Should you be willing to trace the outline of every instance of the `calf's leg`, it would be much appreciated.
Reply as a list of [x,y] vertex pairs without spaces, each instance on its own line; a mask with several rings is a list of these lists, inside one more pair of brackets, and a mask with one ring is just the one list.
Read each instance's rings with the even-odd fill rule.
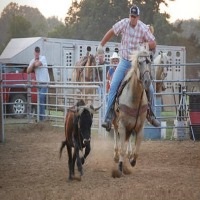
[[86,144],[84,156],[81,157],[81,162],[83,166],[84,163],[86,158],[89,154],[91,150],[90,142],[87,143],[89,144]]
[[74,171],[73,167],[72,154],[72,147],[68,145],[67,144],[68,158],[68,162],[69,174],[69,178],[67,179],[72,180],[74,175],[73,171]]

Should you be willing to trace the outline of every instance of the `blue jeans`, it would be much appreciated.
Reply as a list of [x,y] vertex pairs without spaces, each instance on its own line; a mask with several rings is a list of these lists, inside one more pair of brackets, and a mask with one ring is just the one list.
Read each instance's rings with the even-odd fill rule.
[[[113,116],[113,111],[112,106],[113,108],[114,103],[117,93],[119,87],[121,82],[125,76],[127,72],[131,67],[131,62],[127,60],[123,59],[121,59],[113,75],[112,82],[111,80],[110,90],[108,96],[107,107],[105,117],[105,121],[109,121],[112,120]],[[149,95],[152,110],[154,109],[154,95],[153,97],[154,89],[152,83],[149,88]]]
[[45,116],[45,110],[46,104],[45,106],[46,102],[46,93],[48,92],[48,88],[46,87],[42,87],[44,88],[39,88],[39,118],[41,121],[44,120]]

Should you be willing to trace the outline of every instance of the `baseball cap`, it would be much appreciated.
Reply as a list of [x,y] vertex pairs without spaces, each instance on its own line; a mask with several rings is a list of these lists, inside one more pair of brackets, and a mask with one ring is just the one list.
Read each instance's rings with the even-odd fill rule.
[[139,16],[140,15],[140,11],[138,7],[135,5],[133,5],[130,9],[130,14],[129,12],[130,15]]
[[39,53],[40,52],[40,48],[38,47],[39,46],[35,47],[35,52]]

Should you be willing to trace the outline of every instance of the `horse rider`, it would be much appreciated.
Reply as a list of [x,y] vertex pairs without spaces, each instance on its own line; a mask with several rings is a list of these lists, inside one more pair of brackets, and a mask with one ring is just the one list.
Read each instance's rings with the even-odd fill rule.
[[109,92],[110,86],[110,85],[112,78],[117,66],[119,63],[120,58],[117,52],[114,52],[112,56],[110,58],[110,66],[106,75],[107,82],[106,87],[106,91]]
[[[117,36],[121,34],[120,56],[121,58],[113,76],[108,97],[107,108],[104,121],[102,124],[102,127],[106,128],[107,131],[110,131],[113,117],[114,113],[114,104],[117,91],[121,82],[125,76],[126,72],[131,66],[131,62],[129,57],[133,51],[138,49],[138,45],[142,43],[147,43],[150,50],[154,50],[156,47],[156,43],[154,35],[151,32],[148,26],[139,19],[140,13],[138,6],[134,5],[130,9],[129,18],[125,18],[119,21],[113,25],[111,29],[107,31],[100,43],[97,49],[97,53],[103,51],[103,46],[115,35]],[[147,119],[153,126],[158,127],[160,126],[160,122],[156,118],[153,112],[153,105],[151,105],[148,110]],[[154,89],[152,83],[147,91],[147,97],[149,102],[151,103],[151,98],[153,98]]]

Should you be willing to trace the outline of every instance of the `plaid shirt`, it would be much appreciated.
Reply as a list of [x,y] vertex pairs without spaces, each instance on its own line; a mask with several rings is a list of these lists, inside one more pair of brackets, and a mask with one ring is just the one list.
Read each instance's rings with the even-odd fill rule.
[[121,57],[128,60],[130,55],[132,51],[137,50],[139,44],[144,43],[150,41],[154,41],[155,39],[155,38],[150,31],[148,26],[142,22],[143,21],[138,20],[137,24],[134,28],[130,25],[130,21],[129,18],[125,18],[118,22],[113,25],[113,29],[116,36],[117,34],[117,37],[120,33],[122,37],[121,42],[121,46],[120,53]]

